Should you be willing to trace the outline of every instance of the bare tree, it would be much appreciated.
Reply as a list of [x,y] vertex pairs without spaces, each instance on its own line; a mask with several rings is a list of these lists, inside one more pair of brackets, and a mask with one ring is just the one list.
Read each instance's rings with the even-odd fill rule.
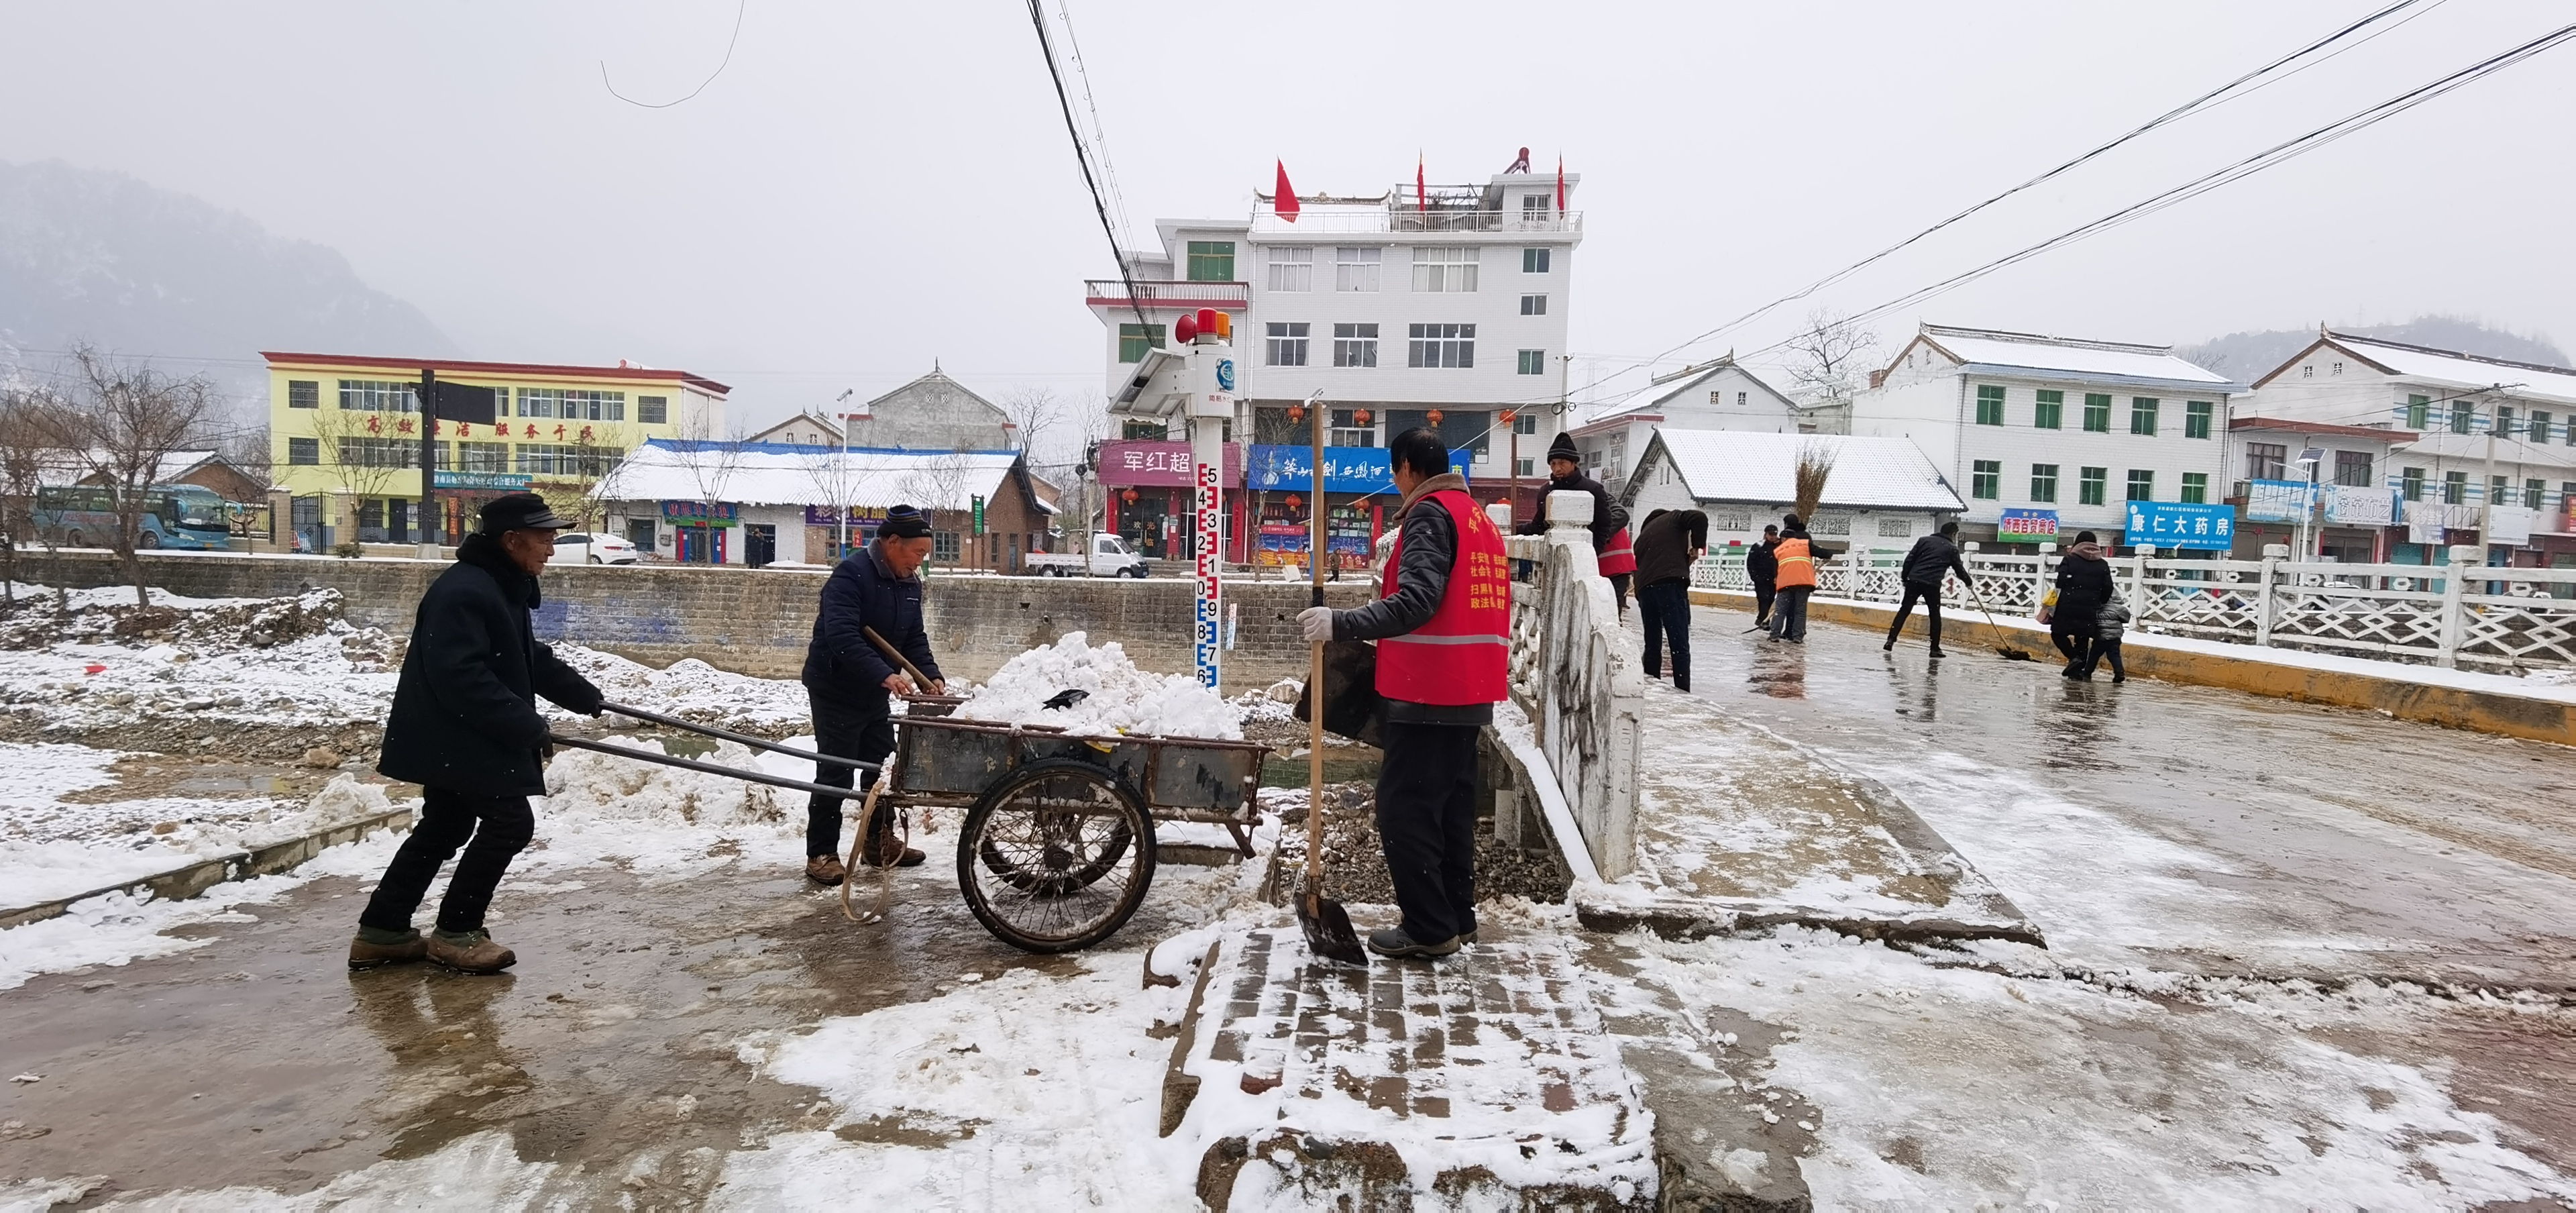
[[1016,429],[1017,451],[1038,461],[1047,436],[1066,421],[1070,412],[1067,401],[1051,388],[1034,386],[1015,389],[1004,395],[998,403]]
[[[322,463],[335,471],[340,491],[360,499],[405,495],[417,486],[420,443],[418,425],[425,423],[419,415],[328,407],[316,411],[310,420]],[[353,533],[339,545],[353,554],[359,538]]]
[[840,450],[807,454],[802,460],[807,478],[817,495],[828,503],[836,519],[835,538],[845,542],[850,523],[846,516],[851,507],[861,476],[854,472],[849,461]]
[[674,448],[683,456],[683,466],[697,492],[697,500],[712,512],[726,501],[725,490],[744,465],[746,444],[738,430],[733,437],[718,437],[714,426],[704,412],[693,412],[684,417]]
[[1849,405],[1866,380],[1866,357],[1878,344],[1875,334],[1854,324],[1848,317],[1820,307],[1807,315],[1804,329],[1787,343],[1788,373],[1793,387],[1824,405]]
[[538,430],[537,437],[551,437],[557,444],[573,446],[573,454],[553,460],[554,471],[532,476],[531,488],[551,504],[572,514],[584,530],[596,530],[591,521],[596,515],[605,526],[605,502],[614,481],[621,476],[628,442],[624,423],[570,419],[553,424],[550,436],[541,422],[524,423]]
[[[962,454],[950,454],[926,460],[917,468],[907,473],[901,483],[901,490],[934,519],[934,528],[941,514],[967,508],[959,503],[967,494],[971,468],[969,458]],[[959,560],[963,561],[964,545],[961,541]]]
[[108,488],[115,524],[109,543],[136,591],[139,606],[150,606],[139,552],[142,518],[150,505],[150,491],[169,456],[193,439],[216,398],[212,383],[204,375],[173,379],[144,364],[124,364],[83,343],[72,349],[72,395],[64,407],[40,413],[53,421],[56,443],[72,456],[83,480],[95,481]]
[[51,548],[52,536],[37,529],[34,516],[38,493],[49,471],[59,468],[65,459],[54,437],[59,428],[47,414],[60,404],[42,387],[0,386],[0,601],[14,607],[14,583],[18,578],[17,559],[20,545],[32,537]]

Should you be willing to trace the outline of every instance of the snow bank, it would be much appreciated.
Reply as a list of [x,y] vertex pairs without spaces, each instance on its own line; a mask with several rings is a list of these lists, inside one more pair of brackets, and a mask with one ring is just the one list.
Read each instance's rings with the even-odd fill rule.
[[[1187,676],[1157,674],[1137,669],[1116,641],[1093,648],[1083,632],[1070,632],[1051,645],[1031,649],[1012,658],[986,684],[956,710],[960,718],[1057,726],[1082,734],[1124,733],[1240,740],[1243,736],[1241,718],[1234,708]],[[1088,696],[1070,709],[1047,709],[1043,704],[1065,690],[1083,690]]]
[[[805,690],[798,681],[756,678],[722,671],[692,657],[658,670],[635,661],[568,642],[557,642],[551,646],[556,655],[600,688],[608,700],[704,724],[766,734],[785,729],[802,729],[810,724],[810,707]],[[572,715],[548,704],[542,708],[558,718]],[[622,719],[613,715],[604,718],[614,725]]]

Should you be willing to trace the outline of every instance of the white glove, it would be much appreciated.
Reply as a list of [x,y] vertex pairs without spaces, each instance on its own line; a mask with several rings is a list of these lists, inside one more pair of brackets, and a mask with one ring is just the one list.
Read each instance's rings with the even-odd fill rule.
[[1327,643],[1333,639],[1333,611],[1325,606],[1308,607],[1297,615],[1297,621],[1304,638],[1310,643]]

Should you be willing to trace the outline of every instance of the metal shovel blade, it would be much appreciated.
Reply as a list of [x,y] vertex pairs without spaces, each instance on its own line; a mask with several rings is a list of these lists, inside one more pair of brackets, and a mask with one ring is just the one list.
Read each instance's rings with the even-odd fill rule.
[[1345,909],[1338,901],[1315,896],[1297,898],[1298,919],[1309,951],[1316,956],[1346,964],[1365,966],[1370,963]]

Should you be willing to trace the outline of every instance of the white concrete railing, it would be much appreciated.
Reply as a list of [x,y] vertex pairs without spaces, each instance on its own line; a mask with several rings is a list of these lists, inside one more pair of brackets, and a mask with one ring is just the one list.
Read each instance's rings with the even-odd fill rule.
[[1615,880],[1632,870],[1644,693],[1638,655],[1619,629],[1617,607],[1607,579],[1599,573],[1589,533],[1593,501],[1588,493],[1553,492],[1545,506],[1552,527],[1546,536],[1512,536],[1506,541],[1510,555],[1535,567],[1535,580],[1513,584],[1510,690],[1537,732],[1537,739],[1601,878]]
[[[2117,557],[2110,560],[2116,584],[2135,616],[2130,626],[2147,632],[2492,670],[2576,667],[2576,569],[2503,568],[2479,565],[2480,548],[2456,547],[2447,566],[2297,562],[2276,554],[2260,560]],[[1967,553],[1986,605],[2000,615],[2031,617],[2054,574],[2057,555]],[[1900,599],[1899,554],[1848,553],[1819,563],[1817,596],[1892,603]],[[1693,569],[1693,587],[1750,592],[1741,547],[1714,552]],[[1944,580],[1944,609],[1974,610],[1969,593],[1954,577]]]

